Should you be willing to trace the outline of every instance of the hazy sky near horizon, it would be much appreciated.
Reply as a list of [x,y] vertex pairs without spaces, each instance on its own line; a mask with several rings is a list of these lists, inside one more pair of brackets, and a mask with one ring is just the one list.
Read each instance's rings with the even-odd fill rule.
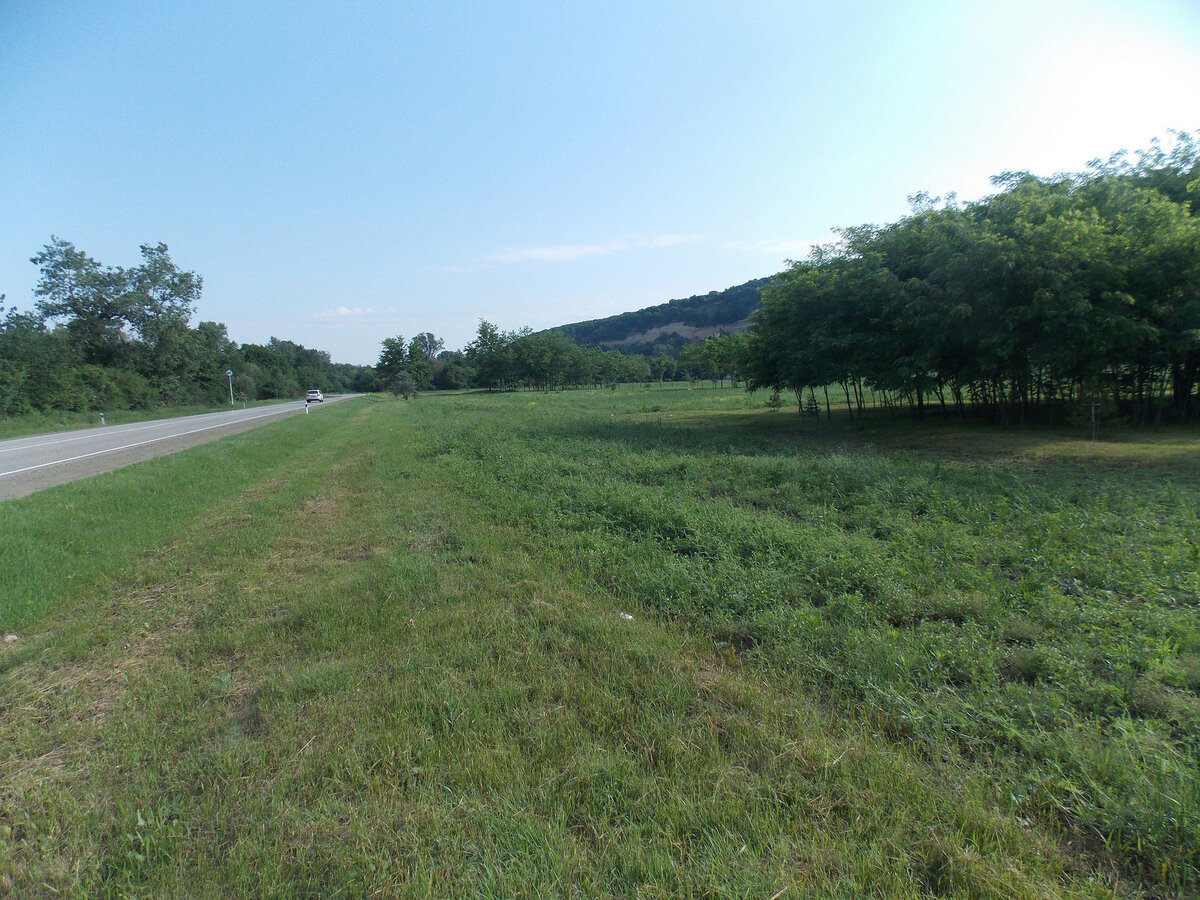
[[383,337],[433,331],[455,349],[467,344],[482,317],[505,329],[548,327],[640,308],[773,274],[839,227],[897,220],[917,191],[973,199],[990,193],[989,177],[1005,170],[1079,171],[1093,158],[1142,147],[1171,129],[1200,130],[1200,3],[1195,0],[910,0],[906,2],[563,2],[474,0],[470,2],[175,2],[3,0],[0,4],[0,290],[7,305],[30,309],[39,271],[29,260],[56,234],[108,265],[135,265],[140,244],[166,242],[176,264],[205,278],[197,319],[223,321],[236,342],[264,342],[272,335],[331,352],[337,362],[374,363]]

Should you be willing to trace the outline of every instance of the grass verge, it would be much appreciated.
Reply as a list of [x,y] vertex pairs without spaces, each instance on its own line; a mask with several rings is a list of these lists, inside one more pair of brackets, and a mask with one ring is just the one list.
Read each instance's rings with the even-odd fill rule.
[[[1194,885],[1187,831],[1173,831],[1166,799],[1194,791],[1192,732],[1174,727],[1193,691],[1195,573],[1182,538],[1197,512],[1190,471],[1141,459],[1102,469],[1032,445],[966,453],[904,448],[905,432],[823,430],[750,409],[734,391],[636,391],[352,402],[115,474],[0,505],[5,531],[25,529],[24,550],[2,557],[5,578],[24,564],[40,587],[23,610],[21,641],[0,651],[0,885],[15,892],[113,896],[256,895],[1017,897],[1183,895]],[[125,512],[108,540],[84,514],[100,499]],[[1087,820],[1119,809],[1128,817],[1124,833]],[[147,492],[163,482],[179,486],[178,501]],[[38,552],[62,564],[31,566]]]

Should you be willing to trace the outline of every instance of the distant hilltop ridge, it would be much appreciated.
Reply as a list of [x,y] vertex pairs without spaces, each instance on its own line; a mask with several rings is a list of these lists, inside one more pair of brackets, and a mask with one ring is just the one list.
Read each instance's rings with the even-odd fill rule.
[[722,290],[683,299],[673,299],[666,303],[601,319],[566,325],[553,329],[566,335],[580,345],[618,348],[626,352],[646,353],[675,352],[685,344],[700,342],[713,335],[745,330],[761,301],[761,291],[772,278],[764,277]]

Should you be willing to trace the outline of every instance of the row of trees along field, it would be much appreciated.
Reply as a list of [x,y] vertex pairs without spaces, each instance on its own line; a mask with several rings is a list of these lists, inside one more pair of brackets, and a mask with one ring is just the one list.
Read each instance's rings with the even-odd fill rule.
[[490,390],[551,390],[579,387],[609,386],[622,383],[710,378],[719,382],[728,376],[735,387],[745,366],[748,336],[743,333],[713,336],[700,344],[685,344],[677,357],[663,352],[652,356],[580,345],[558,330],[535,332],[528,328],[505,332],[486,320],[480,323],[476,337],[463,351],[443,350],[444,342],[431,333],[422,333],[407,342],[402,335],[385,339],[375,371],[378,387],[407,397],[429,389],[486,388]]
[[579,345],[560,332],[504,331],[483,320],[476,338],[462,351],[444,349],[444,342],[431,333],[385,339],[377,367],[334,364],[327,353],[273,337],[265,344],[238,344],[229,338],[225,324],[209,321],[190,326],[203,287],[200,275],[177,268],[164,244],[141,246],[142,264],[131,268],[106,267],[69,242],[54,237],[32,261],[42,270],[32,312],[0,308],[0,414],[12,415],[53,410],[82,411],[221,403],[230,396],[225,370],[234,371],[233,390],[238,400],[296,397],[313,386],[327,392],[396,389],[409,396],[420,390],[480,387],[491,389],[549,389],[639,381],[713,377],[735,373],[728,342],[742,337],[714,338],[703,345],[685,345],[679,358],[664,353],[653,357]]
[[1123,152],[1081,174],[1040,178],[1023,171],[992,179],[1001,192],[972,204],[913,197],[913,213],[893,224],[844,229],[838,242],[815,250],[806,261],[794,263],[764,290],[762,306],[755,317],[745,364],[751,387],[794,391],[801,406],[815,407],[815,392],[828,385],[843,385],[851,413],[861,409],[870,390],[887,405],[908,405],[920,416],[928,404],[984,410],[1001,421],[1050,420],[1100,401],[1136,423],[1197,419],[1200,354],[1200,147],[1192,136],[1178,132],[1170,150],[1156,144],[1131,158]]
[[229,392],[226,370],[234,371],[233,391],[241,401],[297,396],[313,386],[325,391],[360,390],[371,384],[371,368],[334,364],[327,353],[275,338],[264,345],[237,344],[229,338],[224,324],[204,320],[194,327],[189,324],[202,290],[201,276],[176,267],[165,244],[141,246],[141,264],[131,268],[105,267],[69,242],[54,237],[32,261],[41,271],[32,312],[0,306],[0,413],[12,415],[47,410],[105,410],[228,402]]
[[380,387],[407,396],[420,390],[480,387],[496,390],[530,389],[549,390],[571,387],[607,385],[665,377],[654,367],[662,363],[645,357],[591,347],[582,347],[558,331],[533,332],[527,328],[504,332],[490,322],[481,321],[475,339],[462,351],[442,350],[443,342],[430,333],[419,334],[407,343],[402,336],[385,339],[375,371]]

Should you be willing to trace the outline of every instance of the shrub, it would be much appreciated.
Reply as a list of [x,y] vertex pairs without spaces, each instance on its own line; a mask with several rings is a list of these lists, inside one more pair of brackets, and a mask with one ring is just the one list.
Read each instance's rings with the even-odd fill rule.
[[1026,619],[1016,619],[1006,623],[1002,631],[1002,639],[1009,644],[1033,644],[1042,637],[1044,629],[1039,625]]
[[1049,660],[1045,652],[1039,648],[1033,647],[1021,647],[1014,650],[1001,668],[1000,672],[1003,677],[1010,680],[1019,680],[1028,684],[1032,684],[1047,677],[1051,671]]

